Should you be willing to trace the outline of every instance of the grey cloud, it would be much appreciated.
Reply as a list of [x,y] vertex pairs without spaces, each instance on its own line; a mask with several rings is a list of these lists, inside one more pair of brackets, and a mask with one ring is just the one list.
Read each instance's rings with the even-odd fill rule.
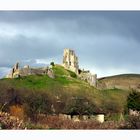
[[0,78],[2,78],[6,76],[6,74],[10,72],[10,68],[6,67],[0,67]]
[[36,59],[57,60],[57,62],[61,63],[63,50],[65,48],[70,48],[74,49],[79,57],[81,67],[86,67],[90,69],[97,68],[102,70],[109,71],[109,69],[123,69],[127,71],[139,73],[140,69],[139,67],[140,63],[139,61],[140,57],[139,53],[140,51],[140,31],[139,27],[140,23],[140,12],[108,12],[100,11],[102,12],[92,11],[87,12],[81,11],[77,12],[55,11],[28,11],[24,12],[14,11],[9,11],[7,12],[0,12],[0,63],[0,67],[11,67],[16,61],[20,61],[23,65],[27,62],[29,64],[33,66],[38,66],[43,64],[36,64]]
[[[0,56],[0,61],[2,61],[0,64],[1,65],[3,61],[4,60],[7,62],[6,65],[11,61],[11,63],[15,62],[16,61],[20,61],[30,59],[34,59],[48,57],[48,58],[53,56],[57,56],[58,54],[57,48],[56,44],[52,41],[53,42],[47,42],[41,41],[35,38],[27,38],[23,36],[19,36],[15,38],[17,39],[6,41],[8,40],[4,40],[0,42],[0,46],[1,52],[3,55]],[[2,58],[6,58],[6,61],[5,59]]]

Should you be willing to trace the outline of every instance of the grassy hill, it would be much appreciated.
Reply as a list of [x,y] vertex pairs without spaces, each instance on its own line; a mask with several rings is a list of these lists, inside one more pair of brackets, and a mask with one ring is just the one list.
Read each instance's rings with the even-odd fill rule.
[[[121,89],[114,88],[110,89],[98,89],[91,86],[86,82],[81,80],[72,72],[63,68],[61,65],[56,65],[52,68],[55,74],[54,80],[46,75],[33,75],[25,77],[18,78],[12,79],[0,79],[0,108],[3,108],[4,111],[10,111],[10,107],[14,105],[20,105],[22,108],[22,115],[25,111],[26,116],[30,117],[34,114],[41,113],[45,114],[52,113],[52,105],[57,113],[70,113],[74,112],[87,113],[87,112],[92,114],[95,113],[103,113],[107,114],[114,113],[119,113],[124,112],[126,106],[126,102],[129,91]],[[99,79],[100,85],[105,79]],[[6,102],[6,106],[2,107],[4,106]],[[13,107],[16,108],[18,107]]]
[[58,65],[57,65],[53,67],[53,69],[55,74],[55,78],[53,79],[48,77],[50,76],[46,75],[32,75],[24,77],[12,79],[2,79],[0,80],[0,84],[4,84],[5,83],[9,84],[9,86],[12,86],[16,88],[24,87],[22,88],[44,89],[51,89],[55,87],[61,87],[59,86],[65,87],[69,86],[69,87],[73,86],[74,87],[80,88],[84,86],[85,87],[89,87],[89,85],[85,82],[78,79],[76,77],[75,73],[72,72],[64,69],[62,66]]
[[108,77],[100,78],[98,83],[98,87],[102,89],[112,89],[114,88],[126,90],[135,89],[139,91],[140,91],[140,74],[124,74],[120,75],[117,75]]
[[[81,80],[76,77],[75,73],[72,72],[63,68],[63,67],[59,65],[55,65],[53,68],[55,74],[55,78],[53,79],[49,77],[47,76],[49,75],[33,75],[25,77],[12,79],[1,79],[0,82],[0,87],[10,87],[8,88],[12,87],[16,89],[25,89],[34,90],[45,91],[54,94],[58,94],[56,93],[61,92],[61,94],[75,95],[80,96],[90,96],[92,100],[92,98],[102,99],[106,97],[105,96],[108,98],[110,96],[115,96],[115,94],[124,93],[127,91],[118,89],[117,88],[108,90],[105,89],[101,90],[95,88],[91,86],[86,82]],[[99,81],[100,83],[100,80]]]
[[105,120],[115,120],[119,121],[122,115],[127,116],[127,97],[130,93],[130,86],[137,89],[140,82],[140,75],[128,74],[124,75],[120,75],[98,79],[98,87],[96,88],[91,86],[86,82],[81,80],[72,72],[63,68],[63,67],[59,65],[54,65],[53,69],[55,76],[54,80],[47,75],[31,75],[26,77],[22,77],[13,79],[0,79],[0,111],[8,112],[12,115],[24,120],[30,128],[41,128],[36,124],[42,122],[42,117],[38,119],[38,116],[43,114],[43,119],[46,119],[46,116],[51,115],[50,120],[47,122],[51,124],[55,123],[56,126],[56,120],[52,121],[52,114],[77,114],[82,115],[89,114],[87,115],[93,114],[97,114],[101,113],[105,114]]

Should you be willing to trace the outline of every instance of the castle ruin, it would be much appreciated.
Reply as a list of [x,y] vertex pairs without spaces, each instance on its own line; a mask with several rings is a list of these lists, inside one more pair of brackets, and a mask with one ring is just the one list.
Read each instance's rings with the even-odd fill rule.
[[29,65],[26,65],[22,68],[19,67],[19,63],[16,63],[9,74],[5,76],[7,77],[5,78],[15,78],[27,76],[32,75],[47,75],[51,78],[54,78],[54,74],[52,69],[48,67],[38,68],[30,68]]
[[72,71],[76,73],[77,75],[78,73],[79,66],[78,63],[78,58],[75,53],[74,50],[71,50],[66,48],[65,50],[64,48],[63,60],[63,64],[64,68]]
[[80,70],[79,68],[78,59],[78,58],[75,53],[74,50],[73,50],[66,48],[65,50],[64,48],[63,60],[63,64],[61,64],[65,67],[64,68],[69,70],[75,72],[80,79],[85,81],[87,82],[92,86],[96,87],[97,85],[97,74],[93,74],[89,71]]
[[[64,49],[63,60],[63,64],[62,64],[64,68],[73,72],[77,75],[78,78],[82,80],[87,82],[88,83],[92,86],[96,87],[97,85],[97,75],[95,74],[93,74],[89,71],[87,71],[79,69],[78,58],[75,53],[74,50],[69,49],[65,48],[67,49]],[[28,65],[26,65],[22,68],[20,68],[18,61],[14,66],[11,71],[6,77],[7,78],[15,78],[22,77],[30,75],[47,75],[51,78],[52,78],[56,77],[54,75],[54,71],[53,73],[52,67],[48,67],[47,65],[47,67],[39,68],[30,68],[30,66]]]

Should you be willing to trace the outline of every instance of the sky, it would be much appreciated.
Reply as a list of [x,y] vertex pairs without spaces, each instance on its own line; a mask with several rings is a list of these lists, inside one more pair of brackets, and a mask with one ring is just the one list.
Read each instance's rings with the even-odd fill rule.
[[27,64],[32,67],[36,67],[45,66],[53,61],[58,64],[62,64],[63,54],[63,48],[69,48],[74,50],[79,59],[79,65],[81,69],[90,70],[93,74],[96,73],[98,77],[102,77],[120,74],[129,73],[135,73],[140,74],[140,11],[126,11],[23,11],[0,11],[0,79],[4,76],[10,71],[12,67],[16,62],[20,62],[21,67]]

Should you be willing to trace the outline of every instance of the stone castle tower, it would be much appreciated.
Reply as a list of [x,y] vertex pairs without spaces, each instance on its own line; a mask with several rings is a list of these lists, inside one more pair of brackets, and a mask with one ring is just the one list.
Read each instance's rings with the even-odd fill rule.
[[89,71],[81,70],[79,69],[78,58],[75,53],[74,50],[73,50],[66,48],[64,49],[63,60],[63,64],[64,68],[72,71],[75,72],[80,79],[86,81],[92,86],[96,87],[97,85],[97,75],[95,74],[93,74]]
[[65,48],[67,49],[64,49],[63,60],[63,65],[65,68],[70,70],[76,73],[77,75],[78,73],[79,66],[78,63],[78,58],[75,53],[74,50],[69,49]]

